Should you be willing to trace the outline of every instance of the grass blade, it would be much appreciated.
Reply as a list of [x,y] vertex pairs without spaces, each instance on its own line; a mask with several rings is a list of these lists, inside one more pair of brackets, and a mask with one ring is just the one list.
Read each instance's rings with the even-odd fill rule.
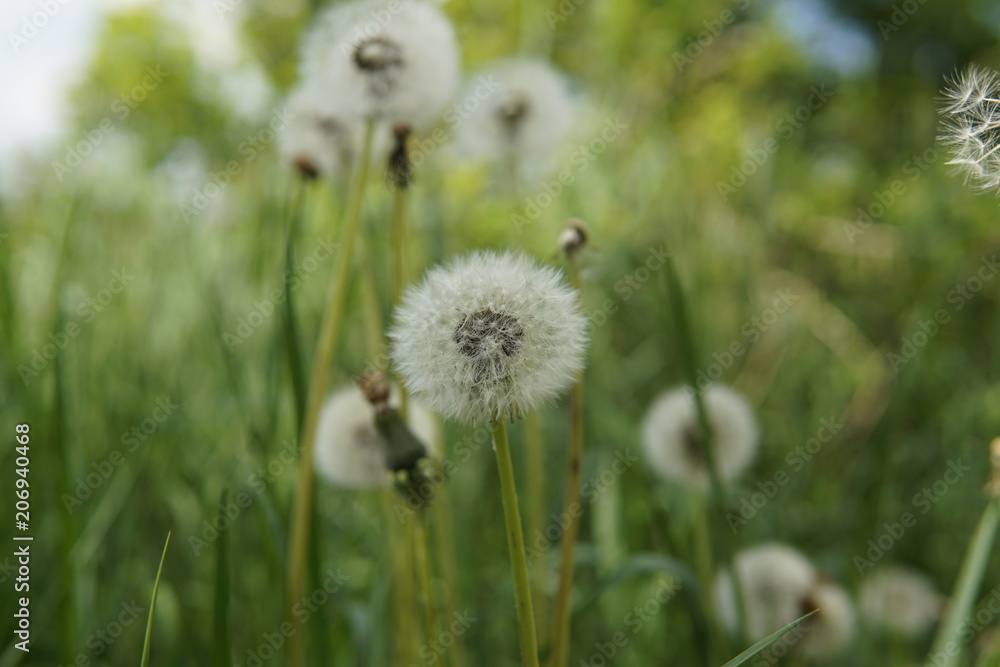
[[150,646],[155,607],[162,570],[171,534],[172,533],[168,532],[161,557],[151,597],[148,619],[146,628],[140,667],[148,667],[149,662]]
[[1000,500],[995,499],[990,502],[984,511],[971,540],[943,620],[935,637],[930,656],[940,656],[943,662],[934,662],[942,667],[949,667],[958,664],[964,642],[959,640],[962,628],[970,612],[989,560],[1000,519]]
[[[233,664],[231,657],[231,648],[229,640],[229,589],[230,585],[229,556],[229,530],[221,530],[219,534],[216,551],[215,578],[213,665],[217,667],[228,667]],[[228,488],[221,493],[220,506],[228,506]]]
[[742,664],[762,651],[780,638],[786,633],[819,611],[815,610],[794,621],[765,638],[757,642],[734,658],[722,666],[725,667],[736,667]]

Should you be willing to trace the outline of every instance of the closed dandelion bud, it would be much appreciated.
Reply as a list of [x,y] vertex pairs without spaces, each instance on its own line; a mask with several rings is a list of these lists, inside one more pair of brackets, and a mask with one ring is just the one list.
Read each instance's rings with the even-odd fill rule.
[[514,418],[534,409],[566,390],[583,368],[587,343],[586,319],[581,312],[577,292],[568,286],[557,269],[540,266],[523,254],[476,252],[429,271],[422,283],[408,290],[395,314],[395,323],[391,333],[392,359],[408,390],[444,416],[468,422]]
[[971,64],[966,70],[953,78],[943,92],[944,104],[941,109],[943,130],[939,140],[951,149],[952,157],[947,164],[957,165],[970,181],[981,189],[997,189],[1000,185],[1000,80],[996,72]]
[[[642,440],[646,455],[653,469],[664,477],[695,489],[707,488],[710,477],[694,394],[690,388],[684,387],[664,393],[650,407],[642,427]],[[725,481],[733,480],[750,464],[758,447],[758,428],[752,409],[743,396],[725,386],[709,385],[703,393],[715,462],[720,478]]]
[[380,120],[390,126],[399,124],[420,128],[433,121],[453,98],[458,76],[458,53],[453,29],[448,19],[432,3],[413,0],[405,2],[374,0],[338,5],[320,15],[304,40],[300,72],[303,80],[319,82],[327,92],[330,106],[341,110],[351,118]]
[[585,223],[581,220],[573,218],[567,221],[559,235],[558,240],[558,244],[560,251],[568,257],[573,257],[586,244],[589,234]]
[[[314,454],[316,472],[332,484],[352,488],[383,486],[389,483],[390,466],[402,466],[412,457],[411,442],[406,442],[402,448],[388,445],[376,422],[376,409],[366,399],[362,391],[356,386],[351,385],[334,392],[323,405],[318,422]],[[412,438],[418,439],[423,454],[423,442],[431,452],[437,451],[439,436],[434,416],[417,403],[411,400],[408,411]],[[395,390],[391,390],[389,407],[399,402]]]
[[579,104],[566,76],[544,61],[527,59],[513,59],[499,62],[471,76],[467,96],[476,96],[484,81],[495,82],[496,87],[456,129],[456,144],[460,153],[470,158],[492,160],[517,160],[534,156],[547,156],[565,140],[572,128]]
[[925,575],[912,569],[896,566],[886,566],[871,572],[864,580],[859,592],[859,609],[862,616],[870,622],[911,638],[917,638],[932,628],[939,619],[945,602],[944,596],[937,592],[931,580]]

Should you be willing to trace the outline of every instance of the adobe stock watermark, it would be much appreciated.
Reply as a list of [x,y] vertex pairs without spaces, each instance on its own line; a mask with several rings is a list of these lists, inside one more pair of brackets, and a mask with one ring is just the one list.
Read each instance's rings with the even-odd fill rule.
[[909,529],[916,525],[920,516],[927,514],[938,501],[943,497],[970,471],[971,467],[963,464],[960,459],[948,462],[948,468],[942,477],[922,489],[911,498],[911,508],[902,512],[895,521],[883,523],[883,532],[867,541],[865,553],[854,555],[853,562],[861,576],[870,569],[895,547]]
[[409,667],[420,667],[437,664],[449,651],[456,643],[459,637],[466,633],[471,626],[479,620],[473,615],[471,610],[464,610],[462,613],[454,612],[450,623],[434,637],[422,644],[418,650],[418,654],[421,659],[421,663],[411,663]]
[[127,454],[133,453],[153,435],[180,406],[169,397],[157,399],[149,415],[138,424],[134,425],[120,436],[121,449],[114,449],[108,455],[97,461],[91,462],[91,469],[83,476],[76,476],[73,496],[63,492],[61,499],[67,512],[71,514],[87,500],[125,463]]
[[615,283],[614,291],[620,298],[608,298],[599,307],[588,314],[588,318],[595,329],[603,326],[608,320],[609,316],[615,314],[619,309],[622,303],[626,303],[651,279],[652,275],[660,270],[674,253],[666,251],[664,244],[657,246],[649,245],[648,250],[648,255],[641,265],[626,274]]
[[267,126],[260,130],[245,137],[237,146],[237,154],[243,159],[232,159],[221,169],[210,174],[207,182],[195,190],[189,201],[179,203],[179,210],[185,222],[189,223],[208,208],[211,204],[231,182],[233,178],[243,173],[247,166],[275,140],[277,132],[286,126],[296,116],[284,108],[274,110]]
[[884,216],[888,209],[929,169],[939,156],[938,150],[934,147],[930,147],[918,155],[914,155],[903,164],[902,172],[907,178],[897,178],[884,190],[877,190],[872,193],[872,200],[867,207],[858,207],[856,222],[844,222],[843,230],[849,242],[855,244],[858,237],[863,235],[867,231],[880,219]]
[[623,451],[616,451],[614,461],[598,474],[583,482],[580,488],[581,500],[560,513],[551,515],[551,523],[544,529],[538,529],[526,547],[526,558],[529,566],[544,555],[562,535],[573,519],[579,519],[583,514],[586,506],[593,505],[618,479],[640,459],[627,448]]
[[23,383],[27,386],[33,379],[38,377],[57,356],[91,323],[115,300],[135,278],[126,268],[111,270],[111,277],[106,286],[91,296],[79,302],[75,310],[79,318],[68,320],[61,330],[47,335],[47,342],[41,346],[32,350],[30,362],[18,364],[18,372]]
[[958,655],[961,651],[963,646],[969,644],[983,630],[993,625],[1000,614],[1000,587],[991,590],[988,598],[978,610],[972,611],[965,618],[959,626],[958,635],[956,639],[949,640],[941,650],[929,655],[924,667],[941,667],[952,662],[948,659]]
[[697,35],[688,38],[687,42],[683,49],[673,53],[671,59],[680,74],[686,67],[692,64],[704,53],[727,28],[737,20],[739,11],[743,11],[749,6],[750,0],[731,0],[732,4],[736,6],[737,11],[727,8],[722,9],[715,18],[703,21],[704,30],[700,31]]
[[656,592],[640,605],[636,605],[623,619],[623,629],[618,630],[609,637],[607,641],[594,643],[594,651],[586,658],[581,658],[579,663],[580,667],[604,667],[615,664],[614,660],[628,645],[650,620],[658,614],[677,594],[681,589],[680,581],[672,578],[661,578]]
[[876,25],[884,41],[888,41],[889,37],[894,33],[901,29],[909,20],[928,0],[905,0],[902,2],[892,5],[892,11],[888,19],[878,19]]
[[554,11],[550,9],[546,11],[545,18],[550,31],[554,31],[559,24],[569,19],[577,10],[581,6],[587,2],[587,0],[561,0]]
[[110,110],[114,117],[107,115],[92,128],[83,132],[78,141],[67,147],[63,161],[52,161],[51,168],[58,181],[62,182],[65,176],[81,165],[88,156],[110,135],[117,129],[118,124],[126,120],[129,116],[170,73],[163,71],[160,65],[146,67],[146,76],[127,93],[115,99],[110,106]]
[[[146,609],[139,606],[134,598],[130,603],[123,601],[115,618],[102,628],[98,629],[87,637],[85,644],[95,658],[101,657],[120,636],[142,616]],[[72,663],[61,667],[90,667],[96,663],[91,660],[90,653],[82,652],[76,655]]]
[[728,197],[746,184],[771,157],[779,151],[782,141],[788,140],[812,118],[814,114],[824,107],[833,96],[835,91],[827,89],[827,84],[813,85],[805,102],[775,122],[772,134],[760,146],[746,150],[745,157],[739,164],[731,166],[729,178],[725,181],[717,181],[716,187],[722,201],[727,201]]
[[255,648],[246,650],[245,667],[261,667],[281,651],[288,639],[295,635],[331,598],[335,594],[343,588],[351,577],[345,574],[339,566],[336,570],[328,569],[322,574],[323,580],[320,586],[294,603],[292,610],[293,621],[284,621],[274,631],[262,633],[260,642]]
[[726,520],[734,535],[757,516],[760,511],[768,504],[791,479],[791,474],[800,472],[843,428],[844,423],[833,418],[823,418],[814,436],[807,439],[805,443],[788,451],[784,457],[785,467],[777,469],[769,479],[758,480],[756,484],[757,490],[740,497],[738,512],[727,512]]
[[629,126],[618,114],[605,121],[603,129],[590,141],[576,146],[570,154],[568,161],[572,168],[565,168],[559,171],[553,179],[547,179],[533,197],[526,198],[521,213],[512,213],[510,218],[517,232],[521,233],[524,228],[536,222],[542,212],[550,206],[561,194],[566,186],[573,184],[579,175],[586,171],[594,160],[606,151],[609,145],[617,141]]
[[7,37],[12,50],[16,54],[41,32],[49,23],[53,19],[61,12],[62,8],[69,4],[71,0],[41,0],[37,3],[38,11],[22,18],[20,30],[16,32],[12,31],[8,32]]
[[[236,348],[243,344],[279,310],[279,306],[285,301],[286,291],[282,288],[274,288],[261,300],[254,301],[252,309],[245,315],[237,319],[235,326],[232,330],[226,330],[223,334],[223,342],[230,353],[235,352]],[[304,259],[297,262],[285,272],[284,280],[289,292],[293,292],[326,261],[330,259],[339,247],[329,235],[318,240],[312,253]]]
[[778,322],[782,315],[790,311],[800,297],[787,288],[777,290],[770,306],[744,322],[739,329],[742,339],[732,341],[727,348],[713,353],[712,357],[713,361],[705,369],[699,368],[696,373],[695,389],[700,392],[713,382],[719,380],[725,372],[749,351],[750,347]]
[[[452,104],[444,113],[442,117],[449,129],[453,131],[478,110],[480,106],[502,87],[493,75],[479,77],[476,82],[476,86],[461,100]],[[410,162],[416,167],[421,165],[425,161],[442,145],[448,141],[449,131],[437,126],[427,137],[414,137],[410,140],[409,153]]]
[[992,281],[1000,269],[996,254],[989,257],[983,257],[977,271],[967,279],[959,283],[946,294],[946,302],[951,308],[938,308],[931,318],[918,320],[918,329],[902,339],[898,352],[887,352],[887,360],[893,372],[897,373],[906,365],[940,332],[941,328],[951,322],[952,312],[958,312],[981,291],[986,283]]

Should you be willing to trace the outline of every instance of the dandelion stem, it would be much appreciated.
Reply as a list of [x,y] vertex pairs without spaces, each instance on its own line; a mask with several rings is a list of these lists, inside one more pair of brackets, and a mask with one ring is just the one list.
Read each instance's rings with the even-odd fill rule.
[[391,584],[392,613],[395,631],[393,642],[396,659],[395,664],[414,664],[418,659],[419,642],[413,621],[414,615],[410,607],[415,598],[413,569],[408,556],[409,537],[413,517],[407,516],[397,517],[393,509],[400,501],[394,489],[388,487],[383,495],[387,530],[387,545],[391,558]]
[[527,667],[538,667],[538,649],[530,586],[530,582],[513,468],[505,421],[501,417],[493,423],[494,445],[497,459],[513,579],[523,665]]
[[[333,363],[336,345],[338,341],[347,294],[355,244],[361,224],[361,209],[369,168],[374,122],[369,120],[366,127],[361,157],[354,176],[353,186],[348,198],[335,279],[330,285],[314,359],[305,416],[300,433],[301,454],[295,503],[293,514],[288,570],[286,611],[288,620],[294,623],[293,606],[304,595],[306,566],[310,535],[310,510],[313,499],[313,448],[319,413]],[[289,667],[303,667],[303,632],[294,632],[289,639],[287,651]]]
[[[562,667],[568,663],[570,628],[570,605],[575,562],[574,553],[582,514],[580,506],[580,487],[582,467],[583,432],[583,420],[582,397],[583,381],[580,377],[570,389],[568,398],[569,408],[569,435],[564,514],[568,519],[560,544],[559,580],[554,604],[551,666]],[[569,255],[569,271],[571,284],[579,291],[580,285],[578,265],[574,255]]]
[[[452,531],[451,503],[447,480],[435,489],[435,500],[431,508],[435,512],[436,544],[438,562],[441,569],[441,577],[444,587],[445,617],[451,619],[458,610],[455,574],[459,572],[454,551],[454,539]],[[451,666],[462,667],[465,663],[464,645],[460,637],[456,634],[451,652]]]
[[[399,303],[405,282],[406,276],[406,248],[407,232],[406,215],[408,186],[400,185],[394,189],[390,226],[390,231],[392,251],[392,259],[390,275],[391,291],[391,302],[394,307]],[[400,405],[399,412],[404,422],[407,417],[407,392],[401,382],[399,386]]]
[[432,577],[428,541],[427,514],[422,508],[415,517],[414,550],[418,579],[423,599],[423,606],[425,630],[425,641],[429,644],[439,639],[439,629],[437,615],[437,607],[433,590]]

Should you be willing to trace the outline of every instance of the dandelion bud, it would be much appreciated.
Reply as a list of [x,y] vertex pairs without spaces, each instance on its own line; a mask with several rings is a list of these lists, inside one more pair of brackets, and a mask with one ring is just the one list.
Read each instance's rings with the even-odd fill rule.
[[412,164],[409,159],[407,144],[411,131],[409,126],[395,126],[393,131],[395,139],[393,151],[390,153],[386,179],[389,185],[402,189],[406,189],[412,181]]
[[576,219],[571,219],[567,221],[559,235],[558,240],[559,249],[568,257],[572,257],[586,244],[589,234],[586,225],[582,220]]

